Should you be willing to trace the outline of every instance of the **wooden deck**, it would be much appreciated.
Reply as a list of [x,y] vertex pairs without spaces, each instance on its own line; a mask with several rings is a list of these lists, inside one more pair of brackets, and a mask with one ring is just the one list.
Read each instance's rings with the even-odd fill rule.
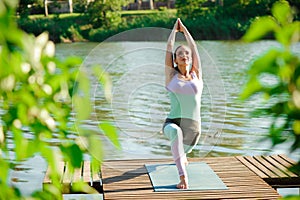
[[[149,176],[144,164],[173,163],[172,159],[147,159],[125,160],[114,160],[102,162],[101,172],[93,173],[89,161],[85,161],[80,168],[73,173],[69,172],[66,163],[60,162],[58,167],[63,175],[61,181],[64,187],[64,193],[71,193],[70,186],[77,180],[82,180],[87,183],[98,191],[104,199],[269,199],[278,199],[280,196],[274,188],[287,187],[300,187],[300,179],[299,175],[292,173],[287,169],[296,163],[284,155],[274,155],[270,156],[245,156],[227,157],[201,158],[195,158],[189,159],[189,162],[206,162],[222,180],[227,186],[228,190],[206,190],[190,191],[168,192],[154,192]],[[49,168],[44,179],[44,184],[50,183],[49,175]]]
[[[59,162],[58,164],[58,168],[60,171],[62,175],[61,182],[63,186],[63,193],[72,193],[71,188],[72,184],[77,181],[82,180],[86,183],[87,183],[98,191],[102,193],[102,185],[100,176],[100,172],[96,173],[93,173],[92,169],[91,164],[89,161],[85,161],[87,162],[82,163],[81,168],[74,171],[74,173],[70,173],[69,169],[68,171],[67,163],[63,162]],[[49,171],[49,167],[46,172],[43,184],[47,184],[51,183],[51,181],[49,177],[50,169]]]
[[300,179],[299,174],[294,173],[289,170],[289,168],[296,164],[293,160],[289,158],[285,155],[274,155],[270,156],[238,156],[237,159],[265,181],[274,188],[283,188],[300,187]]
[[250,170],[235,157],[217,157],[215,158],[189,159],[190,162],[196,162],[203,161],[207,163],[222,180],[228,188],[228,190],[207,190],[191,191],[169,192],[154,192],[153,188],[145,167],[144,164],[172,163],[172,160],[159,159],[151,160],[147,159],[143,160],[129,160],[107,161],[102,164],[102,179],[103,183],[104,199],[269,199],[267,200],[277,199],[281,196],[276,191],[256,174]]

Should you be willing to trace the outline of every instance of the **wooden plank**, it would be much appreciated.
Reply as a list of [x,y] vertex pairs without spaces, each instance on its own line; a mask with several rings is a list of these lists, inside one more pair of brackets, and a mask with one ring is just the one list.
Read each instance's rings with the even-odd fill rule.
[[271,174],[277,174],[275,175],[279,178],[284,178],[288,176],[284,173],[278,168],[276,167],[279,167],[275,165],[275,167],[271,162],[270,163],[268,159],[263,156],[254,156],[255,159],[263,165],[270,171],[273,173]]
[[[96,173],[93,175],[91,171],[90,162],[91,161],[87,161],[83,162],[80,168],[77,168],[73,170],[70,167],[68,163],[60,162],[58,163],[57,167],[58,169],[61,173],[61,179],[60,181],[62,185],[62,192],[64,193],[68,193],[72,192],[72,188],[71,187],[73,183],[81,180],[93,187],[99,192],[101,193],[103,191],[99,175],[100,172]],[[43,181],[43,184],[47,184],[52,183],[49,181],[51,181],[49,177],[50,171],[49,167],[46,172],[46,174]]]
[[83,179],[83,163],[82,161],[81,166],[80,168],[76,168],[74,171],[72,178],[71,184],[72,186],[72,183],[77,182],[83,180],[82,177]]
[[272,171],[271,171],[265,166],[254,158],[255,157],[249,156],[244,157],[250,162],[252,163],[252,165],[257,167],[257,169],[258,169],[268,176],[268,177],[272,178],[276,178],[278,177],[277,174],[276,174]]
[[70,167],[70,164],[68,163],[66,163],[65,167],[65,171],[64,171],[62,183],[68,185],[66,184],[71,184],[71,181],[73,176],[73,172]]
[[47,167],[47,168],[43,182],[44,184],[48,184],[51,183],[50,174],[51,172],[50,167]]
[[289,168],[287,168],[276,160],[271,156],[263,156],[264,160],[265,159],[269,162],[275,167],[283,173],[284,174],[280,176],[280,178],[284,178],[295,177],[298,175],[294,174],[287,169]]
[[251,163],[253,162],[251,162],[243,156],[236,156],[237,159],[247,167],[260,177],[263,178],[268,178],[269,176],[267,175],[254,165]]
[[103,191],[102,187],[102,183],[100,173],[100,171],[93,171],[92,163],[90,161],[90,169],[92,181],[91,182],[91,186],[97,189],[97,190],[102,192]]
[[[60,174],[62,178],[65,169],[64,166],[65,166],[65,162],[61,161],[62,162],[58,162],[56,166],[56,169]],[[48,167],[43,181],[44,184],[48,184],[52,182],[51,181],[50,177],[49,177],[51,172],[50,167]]]
[[237,157],[241,162],[242,163],[259,176],[264,180],[270,185],[275,188],[298,187],[300,186],[300,177],[297,175],[293,173],[288,170],[289,167],[292,166],[293,161],[291,160],[287,157],[283,155],[274,155],[270,156],[252,156],[254,157],[248,156],[241,156]]
[[90,164],[90,168],[91,172],[92,182],[100,182],[100,171],[93,171],[93,169],[91,165],[91,162]]
[[293,160],[285,155],[281,154],[279,155],[277,155],[288,162],[292,165],[298,164],[296,162],[296,161]]
[[271,157],[275,160],[283,165],[284,167],[288,168],[292,166],[294,165],[292,164],[288,161],[285,159],[284,160],[284,156],[280,155],[272,155]]
[[143,164],[173,163],[171,159],[153,159],[131,160],[105,161],[102,166],[102,174],[104,194],[104,199],[240,199],[241,197],[244,199],[277,199],[281,196],[277,192],[244,165],[240,161],[233,157],[228,157],[224,158],[205,158],[189,159],[190,162],[196,162],[203,161],[207,163],[223,181],[227,186],[229,190],[212,190],[169,192],[154,192],[152,185],[146,170]]
[[84,182],[89,183],[87,184],[92,185],[92,180],[90,166],[90,162],[86,161],[83,163],[83,175],[82,175]]
[[291,177],[298,177],[298,175],[290,171],[289,168],[292,167],[292,164],[281,157],[282,156],[276,155],[272,155],[271,157],[278,163],[279,163],[285,168],[285,172]]

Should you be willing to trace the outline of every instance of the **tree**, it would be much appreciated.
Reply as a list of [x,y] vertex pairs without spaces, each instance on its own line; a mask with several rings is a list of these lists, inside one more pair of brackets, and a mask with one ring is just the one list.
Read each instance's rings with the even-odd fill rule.
[[48,16],[49,12],[48,14],[48,0],[44,0],[45,16]]
[[142,2],[142,0],[136,0],[136,1],[138,4],[138,10],[141,10]]
[[18,8],[18,12],[21,17],[27,17],[30,13],[30,6],[28,5],[31,5],[38,2],[36,1],[38,0],[20,0],[19,3]]
[[94,28],[105,27],[110,27],[108,28],[117,27],[121,22],[121,16],[120,12],[122,8],[122,6],[128,5],[128,3],[132,0],[109,0],[111,1],[103,0],[96,0],[94,1],[89,3],[88,6],[88,11],[87,13],[89,17],[90,21]]
[[154,1],[153,0],[149,0],[149,7],[152,11],[154,8]]
[[[99,122],[100,129],[96,132],[85,130],[82,124],[89,116],[91,111],[89,74],[84,70],[80,70],[81,59],[74,57],[69,57],[64,60],[60,60],[55,57],[55,44],[48,40],[48,33],[43,33],[37,37],[27,34],[19,29],[15,21],[16,8],[18,4],[18,0],[2,0],[0,12],[0,108],[0,169],[0,199],[20,199],[21,195],[17,188],[13,188],[10,184],[9,176],[10,170],[14,168],[14,163],[25,160],[36,154],[43,156],[47,162],[51,171],[50,177],[53,183],[34,194],[34,198],[53,199],[61,199],[61,181],[60,173],[56,170],[57,161],[61,159],[69,163],[70,171],[80,167],[83,160],[83,153],[89,154],[92,158],[93,169],[98,169],[102,158],[101,141],[101,134],[107,135],[115,145],[119,147],[116,128],[107,122]],[[105,87],[109,88],[110,82],[109,76],[97,66],[94,74]],[[72,185],[78,187],[85,192],[93,191],[81,181]],[[50,141],[54,138],[59,138],[60,142],[57,149],[53,149]],[[78,133],[78,139],[71,139],[70,134]],[[13,140],[13,147],[9,147],[8,140]],[[15,154],[14,159],[9,156],[11,151]],[[109,93],[108,89],[104,91]]]
[[73,1],[72,0],[68,0],[69,8],[69,12],[72,13],[73,13]]
[[[284,142],[291,142],[290,151],[292,153],[300,149],[300,144],[300,58],[291,51],[291,46],[300,41],[300,21],[293,21],[295,10],[291,7],[287,1],[277,1],[272,8],[272,16],[265,16],[257,18],[251,25],[249,29],[242,39],[245,41],[252,42],[271,35],[279,42],[280,47],[271,49],[251,63],[248,73],[248,80],[240,96],[244,100],[261,97],[262,103],[261,108],[254,111],[253,115],[264,115],[272,118],[272,122],[269,128],[269,137],[272,141],[273,147]],[[298,175],[300,171],[300,161],[299,159],[297,164],[293,169]]]

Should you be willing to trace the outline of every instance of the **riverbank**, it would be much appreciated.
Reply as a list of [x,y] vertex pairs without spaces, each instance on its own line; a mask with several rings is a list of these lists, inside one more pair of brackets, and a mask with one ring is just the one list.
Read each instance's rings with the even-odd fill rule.
[[[90,41],[95,42],[101,42],[110,37],[123,31],[146,27],[158,27],[171,29],[177,17],[177,11],[174,9],[164,9],[166,10],[144,11],[131,11],[122,12],[122,22],[116,27],[102,27],[95,29],[89,21],[88,16],[83,14],[68,14],[52,15],[49,17],[45,17],[41,15],[31,16],[27,18],[19,18],[18,23],[19,27],[26,32],[38,35],[43,32],[49,32],[50,39],[56,43],[65,42]],[[250,21],[242,21],[230,18],[217,19],[211,16],[201,16],[194,19],[183,21],[197,40],[237,40],[243,35],[249,26]]]

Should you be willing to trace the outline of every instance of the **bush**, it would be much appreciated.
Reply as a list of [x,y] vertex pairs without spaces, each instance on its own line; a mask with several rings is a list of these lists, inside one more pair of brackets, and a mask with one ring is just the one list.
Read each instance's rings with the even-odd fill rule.
[[[290,146],[290,153],[298,153],[300,146],[300,62],[300,58],[291,50],[291,46],[300,42],[300,22],[293,19],[293,10],[287,1],[277,1],[272,8],[272,16],[265,16],[258,18],[251,24],[250,28],[243,37],[243,41],[253,42],[264,38],[267,34],[272,33],[280,46],[276,48],[273,47],[251,63],[248,73],[248,80],[240,96],[243,100],[255,97],[261,99],[261,105],[253,113],[253,115],[266,116],[272,117],[272,122],[269,128],[269,133],[268,138],[271,139],[273,147],[279,144],[286,143]],[[300,161],[298,158],[296,166],[293,169],[296,175],[300,173]],[[273,81],[266,83],[268,77]]]
[[36,36],[44,32],[48,32],[51,40],[55,42],[60,42],[64,39],[69,39],[67,40],[74,41],[83,40],[87,34],[85,33],[83,28],[87,21],[87,16],[81,15],[68,15],[62,18],[61,15],[56,15],[52,18],[45,17],[29,18],[20,18],[18,21],[18,26],[24,30],[28,33],[32,33]]
[[[90,79],[91,73],[81,69],[82,60],[77,57],[68,57],[61,61],[55,57],[55,46],[53,42],[48,40],[48,33],[43,33],[36,37],[25,33],[18,28],[14,18],[17,1],[7,0],[2,0],[0,12],[0,95],[1,102],[0,125],[0,199],[25,199],[17,188],[13,187],[9,175],[14,168],[15,164],[28,159],[35,155],[41,155],[49,165],[51,184],[44,187],[42,191],[38,191],[33,195],[35,199],[62,199],[61,173],[57,170],[57,162],[61,160],[69,163],[68,170],[72,171],[81,166],[85,154],[91,155],[92,169],[99,170],[103,154],[101,140],[103,133],[120,149],[116,128],[107,122],[99,122],[99,130],[89,131],[81,125],[90,117],[92,108],[90,94]],[[100,66],[92,67],[97,78],[104,87],[104,92],[109,98],[110,79]],[[81,181],[71,185],[84,192],[96,192],[90,187]],[[56,148],[53,148],[52,140],[59,138]],[[77,138],[69,137],[75,133],[79,133]]]
[[113,28],[109,29],[103,28],[95,29],[91,30],[89,37],[90,40],[99,42],[104,40],[116,34],[126,30],[129,30],[137,28],[150,27],[155,27],[172,28],[173,24],[176,19],[176,15],[172,12],[171,12],[165,11],[167,12],[161,12],[145,15],[136,15],[134,16],[130,15],[126,15],[126,17],[123,17],[123,21],[117,28]]

